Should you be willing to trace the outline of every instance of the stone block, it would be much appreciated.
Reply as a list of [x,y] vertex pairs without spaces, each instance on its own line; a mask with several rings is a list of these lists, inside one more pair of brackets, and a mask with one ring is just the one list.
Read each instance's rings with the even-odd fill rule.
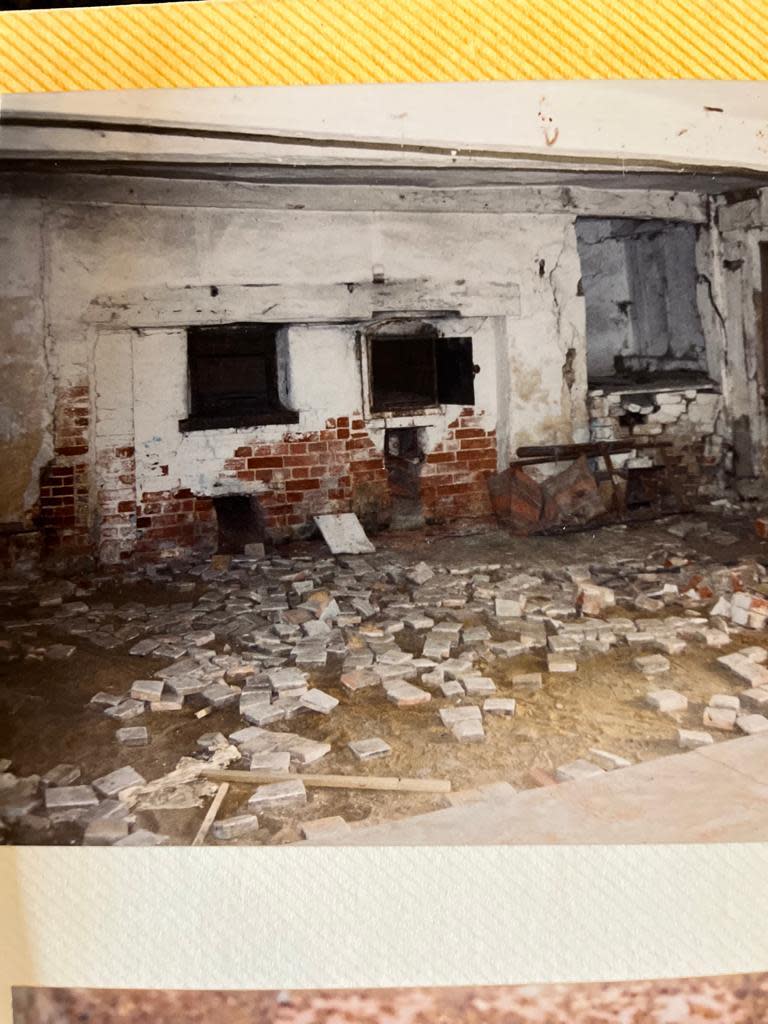
[[127,721],[140,716],[145,713],[146,707],[145,702],[132,699],[127,699],[116,705],[106,709],[104,713],[106,716],[119,721]]
[[688,706],[688,702],[686,697],[674,690],[668,689],[650,692],[646,696],[645,701],[648,706],[663,713],[673,713],[686,710]]
[[577,670],[577,664],[576,659],[566,654],[556,653],[551,653],[547,655],[547,668],[550,673],[575,673]]
[[710,733],[694,730],[679,729],[677,734],[678,736],[678,745],[681,749],[692,750],[702,746],[710,745],[714,742]]
[[41,777],[41,784],[46,787],[71,786],[77,782],[81,776],[81,772],[80,768],[74,765],[66,764],[59,764]]
[[719,657],[717,662],[754,688],[768,685],[768,669],[739,653],[735,653]]
[[716,694],[711,697],[708,703],[709,708],[714,708],[727,709],[735,711],[740,711],[741,704],[738,696],[729,694]]
[[402,682],[391,686],[387,690],[387,699],[393,703],[398,707],[409,707],[425,703],[431,701],[431,693],[406,682]]
[[492,693],[496,691],[496,687],[491,677],[467,675],[462,677],[461,681],[467,694],[471,696]]
[[117,730],[115,735],[117,740],[122,744],[128,746],[144,746],[149,744],[150,740],[148,729],[142,725],[137,727],[124,727]]
[[384,741],[377,737],[352,741],[348,744],[349,748],[359,760],[364,761],[388,756],[391,752],[391,747]]
[[463,705],[463,706],[444,708],[440,709],[439,715],[444,726],[451,729],[457,722],[464,721],[482,721],[482,713],[480,708],[474,705]]
[[300,832],[304,839],[311,840],[321,838],[339,833],[341,834],[350,831],[350,825],[342,816],[329,816],[323,818],[301,823],[300,828]]
[[633,666],[647,676],[653,676],[667,672],[670,668],[670,661],[661,655],[649,655],[636,658],[633,661]]
[[738,716],[736,719],[736,728],[748,735],[752,735],[768,731],[768,717],[754,713],[752,714]]
[[129,821],[125,818],[103,817],[91,820],[87,825],[83,837],[83,846],[110,846],[129,836]]
[[146,784],[146,779],[130,766],[125,766],[93,781],[93,788],[103,797],[115,797],[125,790],[133,786]]
[[325,715],[329,714],[339,705],[339,700],[322,690],[315,688],[309,690],[299,698],[299,704],[303,707],[315,712]]
[[134,681],[131,688],[130,695],[133,700],[153,702],[159,700],[165,687],[165,682],[161,679],[151,679],[149,680],[140,680]]
[[341,675],[341,684],[348,690],[352,692],[380,685],[382,679],[374,670],[364,669],[356,669],[346,672]]
[[249,809],[257,810],[263,808],[294,806],[304,805],[307,801],[307,793],[303,782],[299,779],[292,779],[284,782],[271,783],[258,787],[248,800]]
[[242,837],[258,830],[260,822],[256,814],[241,814],[213,822],[211,830],[212,837],[219,841],[228,841]]
[[742,691],[739,695],[739,699],[740,705],[746,709],[753,711],[765,712],[768,711],[768,687],[757,687]]
[[287,751],[275,751],[255,753],[251,755],[250,766],[251,771],[265,772],[286,773],[290,772],[291,760],[291,753]]
[[452,735],[461,743],[468,743],[483,742],[485,739],[485,732],[481,721],[469,719],[465,719],[456,722],[451,728]]
[[47,811],[66,810],[76,808],[87,808],[97,806],[99,802],[98,797],[91,786],[85,785],[78,785],[74,786],[56,786],[48,787],[45,792],[45,806]]
[[460,697],[464,695],[464,688],[458,680],[453,679],[447,680],[440,684],[439,689],[443,697],[451,699],[450,698]]
[[483,704],[483,713],[497,714],[505,716],[514,716],[516,712],[516,702],[514,698],[487,698]]
[[729,708],[719,707],[707,707],[703,714],[703,725],[708,728],[717,729],[723,731],[734,731],[736,727],[736,720],[740,711]]

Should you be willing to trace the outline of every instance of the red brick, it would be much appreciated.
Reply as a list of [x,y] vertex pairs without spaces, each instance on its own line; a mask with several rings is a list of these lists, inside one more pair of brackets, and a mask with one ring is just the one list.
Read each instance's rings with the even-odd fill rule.
[[290,486],[295,489],[312,490],[319,489],[321,485],[321,481],[319,479],[307,478],[297,478],[291,480]]
[[283,464],[283,458],[275,456],[260,456],[247,459],[247,463],[248,469],[255,469],[282,468]]
[[56,449],[56,453],[61,456],[69,457],[88,453],[88,449],[87,445],[64,445]]
[[242,446],[235,449],[234,456],[237,458],[247,458],[251,457],[252,453],[252,448],[249,446]]

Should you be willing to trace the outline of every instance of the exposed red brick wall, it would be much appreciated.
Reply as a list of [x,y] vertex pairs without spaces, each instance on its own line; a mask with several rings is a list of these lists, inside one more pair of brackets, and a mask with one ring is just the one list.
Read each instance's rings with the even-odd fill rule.
[[88,383],[80,383],[63,388],[58,392],[54,416],[54,457],[41,471],[40,490],[37,523],[41,530],[46,548],[52,548],[83,551],[90,545],[88,465],[90,408]]
[[[99,556],[110,564],[133,557],[188,550],[214,550],[218,541],[213,499],[185,489],[148,492],[136,497],[135,452],[129,444],[101,447],[95,457],[97,522],[89,524],[88,447],[89,407],[88,387],[72,386],[61,393],[56,410],[55,457],[42,473],[39,522],[49,546],[86,549],[97,534]],[[383,454],[377,449],[360,414],[328,420],[320,431],[287,433],[278,442],[244,441],[224,463],[221,475],[236,479],[259,499],[268,533],[275,538],[285,537],[311,524],[313,515],[323,512],[355,511],[368,528],[387,522],[391,499]],[[481,417],[468,407],[449,425],[447,438],[427,455],[421,471],[421,499],[428,522],[490,515],[490,507],[485,477],[496,470],[495,432],[484,430]]]
[[113,563],[130,558],[134,549],[136,537],[135,460],[135,453],[132,445],[110,445],[99,450],[96,461],[97,485],[99,552],[100,557],[104,562]]
[[492,513],[486,478],[497,470],[496,430],[484,430],[482,418],[471,408],[464,408],[458,418],[448,424],[448,438],[427,455],[421,474],[421,496],[425,517],[429,521],[441,522],[445,520],[488,516]]
[[390,505],[383,455],[377,450],[366,429],[363,420],[353,416],[327,420],[324,430],[289,434],[277,443],[254,443],[240,446],[225,464],[225,471],[243,482],[263,486],[256,493],[263,509],[268,530],[276,536],[288,533],[310,522],[314,513],[356,511],[365,519],[368,508],[378,506],[380,512]]
[[145,492],[136,507],[136,541],[134,550],[137,555],[145,555],[159,552],[164,548],[172,550],[177,548],[204,550],[215,550],[217,543],[217,526],[212,498],[195,496],[188,488],[174,491]]

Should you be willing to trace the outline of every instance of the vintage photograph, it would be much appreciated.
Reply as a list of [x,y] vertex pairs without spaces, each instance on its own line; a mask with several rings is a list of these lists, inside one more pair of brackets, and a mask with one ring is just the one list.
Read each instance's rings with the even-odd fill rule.
[[[11,844],[100,845],[456,844],[753,841],[768,839],[768,488],[768,150],[765,83],[556,83],[167,91],[9,95],[0,109],[0,841]],[[546,1020],[550,998],[572,1021],[619,1020],[617,1007],[637,1001],[636,1021],[704,1020],[757,1021],[750,1008],[766,998],[765,981],[392,995],[394,1020]],[[45,992],[20,995],[18,1024],[117,1016],[163,1019],[156,996]],[[384,995],[265,997],[262,1020],[358,1019]],[[313,998],[327,1001],[319,1018],[297,1009]]]
[[703,1024],[714,1020],[721,1024],[761,1024],[768,1016],[768,975],[751,975],[645,981],[459,988],[410,988],[345,990],[255,991],[103,990],[95,989],[17,988],[13,990],[13,1024],[70,1024],[75,1021],[105,1024],[176,1024],[181,1020],[194,1024],[216,1019],[225,1024],[442,1024],[622,1024]]

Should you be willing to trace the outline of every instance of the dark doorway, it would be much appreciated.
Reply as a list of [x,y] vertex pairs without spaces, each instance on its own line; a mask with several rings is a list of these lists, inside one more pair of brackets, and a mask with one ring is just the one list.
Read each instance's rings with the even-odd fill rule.
[[235,554],[242,552],[246,543],[261,542],[266,538],[262,511],[257,499],[253,496],[241,495],[228,495],[215,498],[213,502],[218,524],[218,553]]
[[420,432],[417,428],[399,428],[385,430],[385,466],[387,470],[391,502],[391,516],[390,525],[396,529],[416,528],[423,525],[423,514],[421,505],[420,482],[421,466],[424,458],[419,436]]

